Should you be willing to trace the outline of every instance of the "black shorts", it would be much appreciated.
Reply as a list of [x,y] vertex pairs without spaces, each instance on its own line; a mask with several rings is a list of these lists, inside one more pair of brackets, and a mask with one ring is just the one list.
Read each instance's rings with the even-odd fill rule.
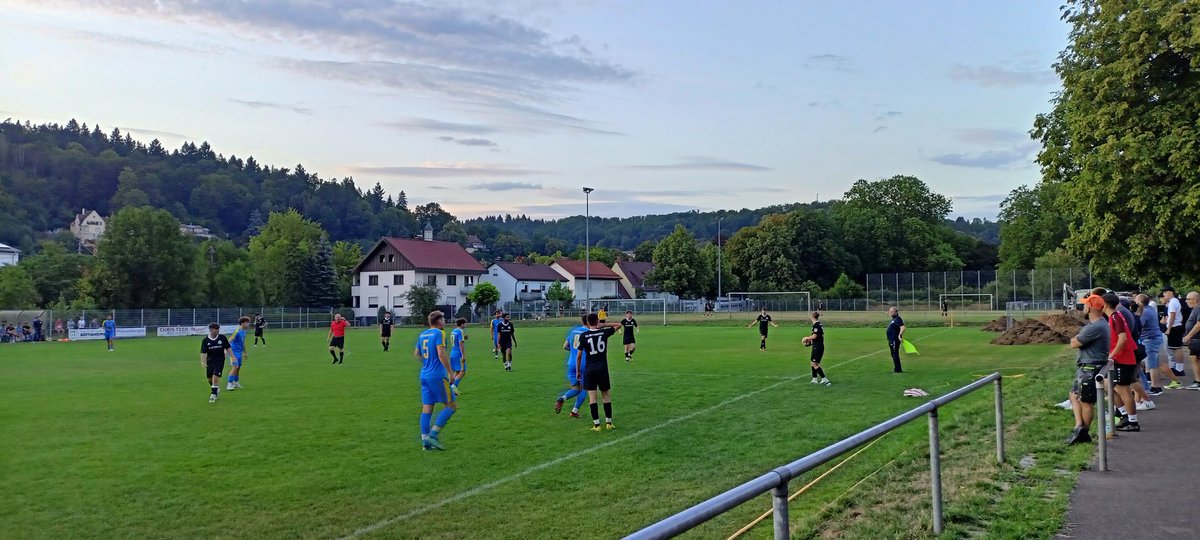
[[505,341],[501,340],[498,346],[501,352],[512,350],[513,346],[513,343],[509,341]]
[[210,380],[214,377],[221,377],[225,363],[224,357],[216,360],[208,359],[206,363],[206,380]]
[[263,332],[265,331],[261,328],[256,328],[254,334],[255,337],[263,337]]
[[583,390],[590,390],[609,391],[611,387],[609,373],[606,368],[605,370],[585,370],[583,380]]
[[1189,354],[1192,356],[1200,357],[1200,339],[1194,338],[1188,342],[1188,346]]
[[636,344],[636,341],[634,336],[625,336],[623,340],[623,344],[626,345],[632,345]]
[[390,338],[392,332],[390,327],[381,327],[381,331],[380,336],[386,338]]
[[339,337],[332,337],[329,344],[330,347],[341,349],[344,349],[344,345],[345,339],[343,335]]
[[1137,372],[1139,367],[1135,364],[1114,364],[1111,375],[1113,379],[1113,383],[1118,386],[1128,386],[1138,379]]
[[1169,329],[1167,332],[1167,347],[1170,349],[1177,349],[1183,347],[1183,342],[1184,330],[1182,326],[1178,326]]
[[764,338],[768,337],[768,335],[769,331],[767,327],[760,327],[760,335]]
[[811,350],[810,360],[819,364],[822,361],[825,350],[823,345],[820,346],[814,345]]

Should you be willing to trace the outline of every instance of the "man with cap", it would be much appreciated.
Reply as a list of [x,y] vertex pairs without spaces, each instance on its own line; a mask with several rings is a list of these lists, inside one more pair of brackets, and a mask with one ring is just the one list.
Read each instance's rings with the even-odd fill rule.
[[1070,395],[1070,399],[1075,421],[1075,428],[1065,443],[1072,444],[1091,442],[1089,429],[1094,416],[1094,404],[1097,398],[1096,394],[1095,377],[1108,362],[1110,329],[1103,316],[1105,305],[1103,299],[1096,295],[1089,295],[1082,300],[1084,314],[1089,321],[1071,341],[1071,347],[1079,350],[1077,361],[1077,369]]
[[1167,337],[1168,364],[1163,373],[1171,378],[1171,382],[1165,386],[1169,389],[1177,389],[1182,387],[1178,380],[1178,376],[1184,376],[1183,367],[1184,353],[1182,349],[1184,332],[1183,325],[1182,306],[1173,287],[1167,286],[1162,289],[1162,296],[1166,310],[1166,315],[1162,320],[1162,324],[1165,325]]

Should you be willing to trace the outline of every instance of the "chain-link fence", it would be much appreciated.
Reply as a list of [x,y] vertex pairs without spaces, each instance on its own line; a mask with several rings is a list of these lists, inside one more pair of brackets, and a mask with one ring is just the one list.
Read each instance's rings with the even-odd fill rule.
[[146,328],[152,335],[155,327],[180,327],[205,326],[214,322],[223,325],[236,325],[242,316],[253,318],[258,313],[265,319],[268,329],[328,328],[334,314],[340,312],[353,324],[354,320],[352,310],[332,310],[328,308],[266,308],[231,307],[227,308],[120,309],[68,310],[16,310],[0,311],[0,322],[12,323],[18,331],[25,325],[42,328],[40,336],[31,336],[47,339],[57,339],[66,336],[70,330],[100,329],[107,315],[112,315],[118,328]]
[[1085,268],[1050,269],[1002,271],[984,270],[972,271],[916,272],[868,275],[865,284],[867,302],[876,306],[895,305],[911,310],[939,310],[945,307],[951,309],[998,310],[1010,302],[1043,302],[1061,306],[1074,302],[1075,290],[1092,288],[1092,274]]

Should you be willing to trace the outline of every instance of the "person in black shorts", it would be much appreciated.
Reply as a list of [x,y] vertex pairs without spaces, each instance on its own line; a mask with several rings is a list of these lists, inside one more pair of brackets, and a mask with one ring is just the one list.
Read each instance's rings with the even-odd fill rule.
[[501,358],[504,363],[505,371],[512,372],[513,350],[516,346],[515,329],[509,314],[506,312],[497,328],[498,347],[500,351]]
[[632,360],[632,355],[636,348],[636,344],[635,333],[641,332],[631,310],[626,310],[625,317],[620,323],[624,329],[623,341],[626,361],[628,362]]
[[267,343],[264,336],[264,331],[267,324],[266,319],[260,315],[262,314],[255,314],[253,318],[254,322],[254,346],[257,347],[260,338],[264,347],[265,347]]
[[593,426],[591,431],[601,432],[597,400],[598,392],[603,402],[607,430],[615,429],[612,420],[611,389],[607,357],[607,343],[609,338],[614,335],[621,323],[600,324],[598,314],[587,314],[587,330],[579,334],[576,338],[577,347],[576,368],[583,371],[583,387],[588,393]]
[[766,352],[766,343],[770,326],[778,327],[778,325],[774,323],[771,317],[768,313],[766,307],[763,307],[760,314],[754,321],[747,325],[747,327],[751,327],[757,322],[759,326],[760,335],[761,339],[760,344],[760,351]]
[[206,370],[206,378],[211,384],[209,402],[216,402],[219,395],[219,384],[226,358],[231,355],[231,345],[226,336],[220,333],[220,325],[212,322],[209,326],[209,333],[202,340],[200,351],[200,363]]
[[390,345],[390,338],[392,333],[393,321],[391,311],[385,311],[380,321],[380,334],[382,347],[385,352],[389,351]]
[[826,375],[821,365],[825,348],[824,345],[824,332],[822,323],[820,321],[820,312],[813,312],[811,315],[811,320],[813,324],[811,335],[803,338],[803,344],[811,349],[810,361],[812,372],[812,384],[822,384],[826,386],[832,386]]

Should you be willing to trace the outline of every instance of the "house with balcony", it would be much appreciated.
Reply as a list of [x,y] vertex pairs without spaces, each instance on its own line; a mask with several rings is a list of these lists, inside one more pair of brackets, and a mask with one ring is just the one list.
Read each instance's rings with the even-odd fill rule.
[[669,301],[675,301],[679,299],[676,295],[664,291],[659,287],[651,282],[646,281],[646,276],[654,270],[654,264],[650,262],[618,261],[611,268],[620,278],[620,285],[623,298],[667,299]]
[[616,299],[620,297],[619,286],[620,276],[602,262],[592,260],[589,267],[584,262],[568,259],[558,259],[550,266],[566,280],[568,287],[572,290],[577,301],[587,299]]
[[523,262],[497,262],[488,267],[488,271],[481,279],[496,286],[500,293],[501,302],[519,302],[544,301],[547,289],[554,283],[568,281],[562,275],[549,265],[535,263],[531,261]]
[[77,240],[81,252],[86,251],[90,253],[94,253],[99,239],[105,231],[106,227],[106,220],[94,210],[83,209],[76,215],[70,226],[70,231]]
[[439,304],[450,318],[468,296],[486,269],[458,243],[433,240],[432,230],[427,226],[423,237],[411,239],[387,237],[381,239],[353,269],[352,298],[355,317],[372,321],[378,316],[380,308],[389,309],[398,317],[406,317],[411,315],[406,296],[410,288],[416,285],[435,285],[440,289]]
[[15,265],[19,262],[21,251],[22,250],[0,243],[0,267]]

